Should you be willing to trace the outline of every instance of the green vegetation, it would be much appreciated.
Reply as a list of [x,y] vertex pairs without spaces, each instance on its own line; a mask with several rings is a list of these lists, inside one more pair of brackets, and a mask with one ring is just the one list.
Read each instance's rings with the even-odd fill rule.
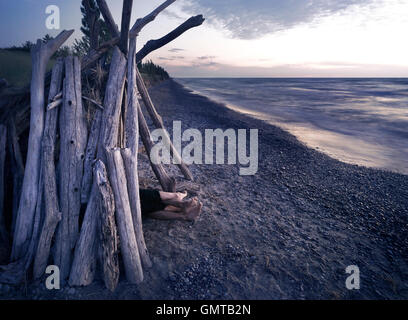
[[[5,78],[11,86],[22,87],[29,84],[31,77],[31,57],[29,52],[22,50],[10,50],[0,49],[0,78]],[[51,60],[48,66],[48,70],[50,70],[55,60]]]
[[111,36],[108,30],[108,28],[104,20],[100,18],[101,16],[98,6],[95,0],[88,1],[91,10],[93,14],[91,15],[87,12],[85,2],[86,1],[82,0],[80,9],[82,14],[82,25],[80,29],[83,35],[80,39],[75,39],[73,46],[73,50],[77,55],[81,56],[86,55],[89,50],[91,46],[90,35],[91,37],[91,28],[88,22],[92,21],[99,31],[99,33],[97,41],[99,44],[109,40]]
[[[11,86],[18,87],[22,87],[29,84],[31,77],[31,62],[30,51],[34,43],[27,41],[19,46],[13,46],[9,48],[0,49],[0,78],[5,78]],[[98,42],[99,44],[110,39],[110,35],[106,24],[101,17],[97,4],[95,0],[89,1],[93,15],[88,16],[85,6],[85,2],[82,0],[81,11],[83,16],[81,30],[83,35],[80,39],[76,39],[72,46],[62,46],[52,58],[48,66],[49,71],[54,63],[56,57],[65,57],[71,54],[82,56],[86,55],[90,48],[90,35],[91,31],[88,21],[97,21],[99,33]],[[169,74],[161,67],[155,64],[150,60],[145,63],[139,63],[138,68],[149,86],[159,81],[169,79]],[[110,60],[108,55],[103,63],[103,68],[107,68]],[[41,40],[46,43],[53,38],[47,34]]]
[[170,77],[168,73],[163,68],[159,66],[154,64],[150,59],[148,62],[144,63],[139,63],[138,66],[140,73],[144,75],[144,78],[150,82],[155,82],[169,79]]

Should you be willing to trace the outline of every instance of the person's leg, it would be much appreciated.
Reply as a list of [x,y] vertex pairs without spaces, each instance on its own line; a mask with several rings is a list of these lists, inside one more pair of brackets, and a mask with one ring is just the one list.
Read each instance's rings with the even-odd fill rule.
[[196,204],[198,200],[197,197],[195,197],[189,200],[180,200],[174,199],[162,200],[162,203],[169,206],[176,207],[183,209]]
[[179,212],[165,210],[153,212],[149,214],[150,217],[155,219],[164,220],[173,220],[192,221],[196,221],[199,216],[201,212],[203,204],[199,202],[188,207],[184,210],[182,212],[178,211]]
[[168,211],[164,210],[162,211],[158,211],[150,213],[149,216],[154,219],[165,220],[178,220],[187,221],[187,218],[185,214],[181,212]]
[[179,207],[169,205],[165,207],[164,210],[165,211],[177,212],[181,212],[183,210]]
[[187,196],[187,192],[185,191],[184,193],[178,192],[172,193],[174,192],[169,192],[159,191],[160,197],[162,201],[172,200],[181,201]]

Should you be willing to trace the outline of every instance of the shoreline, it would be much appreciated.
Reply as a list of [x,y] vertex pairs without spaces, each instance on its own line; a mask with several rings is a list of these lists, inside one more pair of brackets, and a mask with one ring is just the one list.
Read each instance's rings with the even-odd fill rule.
[[[145,271],[145,280],[139,285],[130,285],[125,280],[121,269],[121,281],[114,294],[105,289],[99,276],[95,283],[86,288],[69,288],[51,293],[43,288],[44,282],[31,285],[17,294],[0,297],[24,299],[210,299],[408,299],[408,260],[406,254],[408,243],[408,177],[401,174],[343,163],[304,145],[289,133],[264,121],[241,114],[207,98],[193,93],[172,79],[152,86],[149,91],[171,137],[172,121],[182,121],[182,129],[195,128],[202,132],[206,129],[259,129],[259,168],[255,176],[239,176],[239,165],[190,165],[195,182],[185,182],[175,165],[165,165],[170,176],[176,177],[178,190],[188,190],[189,197],[198,196],[204,204],[203,212],[196,223],[147,219],[143,221],[146,243],[154,266]],[[146,154],[142,151],[139,158],[139,175],[141,188],[160,188],[153,174]],[[361,290],[351,290],[345,288],[346,268],[350,265],[358,265],[361,276]],[[150,118],[146,114],[146,119],[152,130]]]
[[[228,81],[233,79],[225,78],[227,95],[223,94],[223,88],[216,82],[212,84],[206,82],[200,83],[201,80],[209,81],[205,78],[199,78],[197,82],[191,78],[191,84],[185,79],[174,79],[188,90],[195,94],[202,95],[215,102],[224,105],[230,109],[248,115],[253,118],[264,121],[271,125],[276,126],[291,134],[307,147],[322,152],[330,157],[346,163],[377,169],[408,175],[408,169],[403,151],[404,147],[402,141],[398,149],[396,144],[389,146],[382,140],[367,138],[359,133],[355,132],[356,127],[350,126],[343,122],[335,123],[327,123],[328,119],[316,119],[317,114],[301,111],[302,117],[295,111],[286,115],[275,102],[271,102],[272,110],[268,108],[269,101],[265,99],[262,107],[257,99],[255,105],[251,105],[251,96],[238,93],[243,84],[237,83],[236,91]],[[254,96],[261,93],[255,89],[251,89]],[[308,98],[304,97],[302,102],[296,101],[302,104],[306,103]],[[367,135],[374,134],[370,130]],[[395,136],[395,142],[400,140]],[[282,78],[283,83],[288,79]],[[278,111],[273,111],[276,106]],[[275,86],[279,82],[273,82]],[[250,82],[249,87],[254,85]],[[342,117],[341,113],[336,115]],[[253,81],[258,80],[248,78]],[[299,110],[303,109],[299,105]],[[383,128],[387,133],[387,128]],[[337,81],[338,77],[333,79]]]

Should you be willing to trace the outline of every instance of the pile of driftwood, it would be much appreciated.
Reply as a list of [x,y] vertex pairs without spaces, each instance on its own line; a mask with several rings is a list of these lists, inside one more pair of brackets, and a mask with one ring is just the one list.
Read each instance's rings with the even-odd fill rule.
[[[155,126],[164,129],[163,123],[153,104],[136,64],[148,54],[173,40],[189,29],[201,25],[204,20],[201,15],[191,18],[161,39],[149,41],[140,51],[136,53],[136,40],[139,32],[161,12],[176,0],[167,0],[146,17],[137,20],[133,27],[129,30],[133,0],[124,0],[120,32],[105,1],[97,0],[98,6],[113,37],[108,43],[98,44],[96,19],[90,18],[91,40],[91,51],[82,59],[71,56],[57,60],[50,74],[46,74],[46,67],[50,58],[74,31],[63,31],[54,39],[46,43],[39,40],[32,49],[32,79],[29,92],[18,95],[0,105],[0,242],[11,245],[10,264],[0,267],[0,283],[17,284],[32,276],[37,279],[43,276],[47,266],[51,264],[59,267],[61,282],[74,286],[85,286],[93,282],[97,262],[101,267],[105,284],[111,291],[116,288],[119,278],[119,250],[122,258],[127,280],[132,283],[140,283],[143,279],[143,269],[152,266],[143,235],[139,194],[138,167],[138,149],[139,133],[148,155],[153,146],[149,130],[138,100],[139,94]],[[103,104],[83,95],[82,78],[109,50],[112,54],[107,82],[104,91]],[[6,173],[12,177],[13,200],[11,222],[6,224],[4,205],[4,182]],[[175,191],[175,180],[168,175],[162,166],[151,162],[152,168],[164,191]],[[192,181],[192,175],[177,153],[167,135],[167,143],[184,177]],[[96,105],[91,126],[87,125],[84,101]],[[27,151],[20,150],[19,136],[29,129]],[[81,220],[81,207],[86,209]],[[6,155],[10,165],[5,167]]]

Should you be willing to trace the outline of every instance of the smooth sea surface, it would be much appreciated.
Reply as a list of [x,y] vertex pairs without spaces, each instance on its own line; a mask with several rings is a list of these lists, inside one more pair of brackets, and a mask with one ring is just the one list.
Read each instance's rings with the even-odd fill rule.
[[195,92],[225,104],[230,108],[269,122],[290,132],[307,145],[345,162],[389,170],[401,173],[408,174],[408,79],[366,79],[300,78],[295,79],[281,78],[254,78],[250,79],[224,78],[178,78],[175,80]]

